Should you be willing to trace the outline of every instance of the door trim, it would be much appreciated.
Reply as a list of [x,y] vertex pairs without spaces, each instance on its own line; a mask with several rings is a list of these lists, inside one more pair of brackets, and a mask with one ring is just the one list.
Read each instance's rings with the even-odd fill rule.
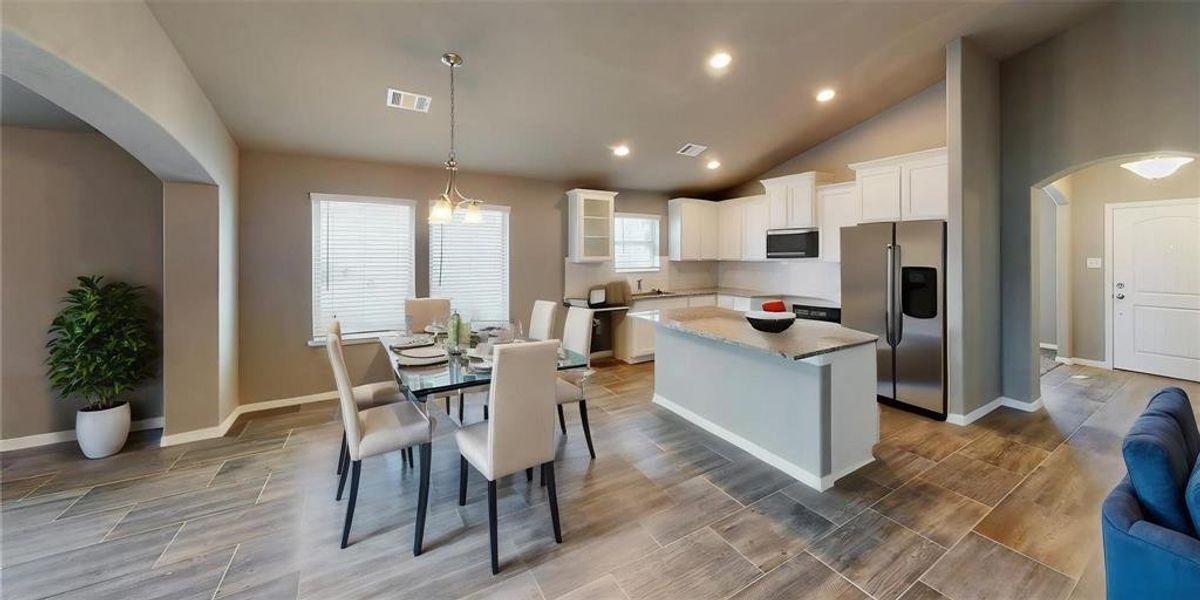
[[1143,208],[1163,206],[1173,206],[1193,204],[1200,206],[1200,198],[1179,198],[1172,199],[1117,203],[1105,203],[1105,229],[1104,238],[1105,244],[1104,259],[1105,309],[1105,354],[1102,363],[1106,369],[1113,370],[1115,353],[1113,338],[1114,332],[1112,287],[1113,283],[1113,274],[1112,269],[1113,253],[1114,211],[1121,208]]

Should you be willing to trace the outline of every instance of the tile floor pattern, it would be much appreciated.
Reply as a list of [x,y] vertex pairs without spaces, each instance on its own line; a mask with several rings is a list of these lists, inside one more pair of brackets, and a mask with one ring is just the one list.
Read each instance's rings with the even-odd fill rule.
[[[249,415],[227,438],[161,449],[152,436],[137,436],[121,455],[88,462],[71,443],[0,456],[3,530],[0,571],[3,598],[316,598],[700,599],[707,598],[1043,599],[1103,597],[1103,575],[1098,516],[1101,499],[1123,475],[1120,438],[1154,389],[1173,382],[1155,377],[1072,366],[1055,369],[1043,378],[1045,410],[1033,414],[1002,408],[967,428],[937,423],[884,407],[876,462],[845,478],[827,493],[815,493],[745,453],[651,405],[652,366],[607,364],[588,390],[599,458],[589,461],[573,409],[557,460],[565,543],[553,544],[544,490],[519,476],[503,482],[499,499],[502,574],[489,575],[484,481],[472,472],[467,507],[456,506],[457,462],[450,421],[442,420],[434,447],[431,513],[424,556],[410,555],[417,477],[395,455],[367,460],[350,549],[337,549],[345,502],[334,502],[334,470],[340,431],[332,402]],[[1184,384],[1194,399],[1200,399],[1200,385]]]

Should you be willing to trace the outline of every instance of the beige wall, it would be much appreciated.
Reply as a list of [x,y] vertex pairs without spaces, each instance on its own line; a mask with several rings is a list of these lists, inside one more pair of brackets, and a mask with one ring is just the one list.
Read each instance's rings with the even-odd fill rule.
[[[60,307],[59,300],[80,275],[95,274],[149,287],[148,297],[155,312],[162,312],[162,184],[138,161],[101,134],[4,127],[0,136],[0,224],[2,228],[2,299],[3,412],[1,437],[5,439],[73,429],[77,402],[60,400],[47,386],[44,367],[46,331]],[[162,378],[156,378],[129,395],[135,420],[162,415]]]
[[811,148],[756,177],[713,197],[730,198],[764,193],[760,179],[810,171],[832,172],[835,181],[852,181],[854,176],[848,164],[938,147],[946,145],[946,81],[940,81],[917,94],[881,112],[869,119]]
[[1031,187],[1040,187],[1080,167],[1118,156],[1168,150],[1200,153],[1200,3],[1120,3],[1100,11],[1065,32],[1001,63],[1002,151],[1002,332],[1003,395],[1024,401],[1038,397],[1036,266],[1038,262],[1037,226]]
[[1119,167],[1119,160],[1085,168],[1068,176],[1071,238],[1068,275],[1071,279],[1073,300],[1070,312],[1073,357],[1099,361],[1105,360],[1105,300],[1104,269],[1088,269],[1085,262],[1088,257],[1105,258],[1105,204],[1186,198],[1200,198],[1200,166],[1195,161],[1183,167],[1170,177],[1156,181],[1147,180]]
[[[422,296],[428,292],[427,202],[444,184],[443,169],[248,151],[243,151],[240,164],[239,227],[240,398],[247,403],[327,392],[334,388],[323,349],[306,347],[311,333],[311,225],[309,193],[318,192],[403,198],[417,201],[418,213],[416,247],[417,293]],[[461,190],[491,203],[510,206],[511,318],[527,321],[534,299],[542,298],[556,300],[562,298],[566,241],[565,192],[573,185],[520,178],[473,174],[468,166],[459,178]],[[347,346],[346,357],[354,382],[388,380],[387,365],[375,344]],[[666,213],[666,196],[622,191],[617,198],[617,211]]]

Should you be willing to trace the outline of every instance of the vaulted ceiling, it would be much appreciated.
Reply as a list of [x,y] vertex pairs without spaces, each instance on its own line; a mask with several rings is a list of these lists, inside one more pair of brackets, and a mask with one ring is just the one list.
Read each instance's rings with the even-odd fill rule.
[[[150,6],[241,147],[439,166],[448,148],[448,72],[438,58],[449,49],[463,54],[467,64],[457,73],[458,155],[463,168],[600,186],[664,191],[720,189],[753,176],[917,92],[944,77],[944,44],[967,34],[997,57],[1009,56],[1061,30],[1097,5],[1086,2],[841,2],[766,3],[315,2],[151,1]],[[396,110],[383,104],[388,86],[434,97],[428,114]],[[677,156],[674,151],[687,141],[707,145],[723,167],[709,171],[702,160]],[[734,61],[722,75],[710,72],[705,59],[716,50],[729,51]],[[825,86],[837,89],[837,99],[827,104],[815,102],[814,93]],[[625,158],[613,157],[609,146],[625,142],[633,151]]]

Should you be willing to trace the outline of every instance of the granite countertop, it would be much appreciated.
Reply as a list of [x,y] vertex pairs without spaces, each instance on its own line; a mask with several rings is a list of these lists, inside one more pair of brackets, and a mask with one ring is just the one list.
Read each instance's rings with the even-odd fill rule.
[[780,333],[769,333],[757,331],[750,326],[742,312],[711,306],[632,312],[629,316],[653,321],[664,327],[710,339],[751,349],[779,355],[792,360],[799,360],[863,344],[874,343],[878,338],[874,335],[847,328],[835,323],[797,319],[789,329]]
[[662,294],[653,294],[639,295],[635,293],[631,296],[631,300],[636,300],[656,298],[684,297],[715,294],[726,295],[750,298],[761,297],[777,297],[782,298],[786,295],[780,294],[776,294],[741,288],[721,287],[707,287],[705,288],[679,289],[666,291]]

